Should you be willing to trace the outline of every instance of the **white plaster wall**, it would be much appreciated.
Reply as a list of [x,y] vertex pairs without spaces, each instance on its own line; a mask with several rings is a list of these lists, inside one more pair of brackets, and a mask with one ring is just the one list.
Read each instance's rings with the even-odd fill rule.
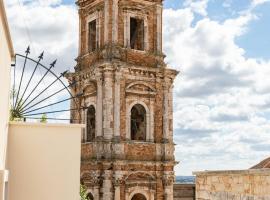
[[11,43],[5,11],[4,4],[3,0],[0,0],[0,87],[0,95],[1,93],[0,100],[0,200],[3,200],[5,197],[5,184],[8,178],[8,174],[5,168],[6,153],[7,143],[8,125],[9,117],[9,99],[10,77],[10,72],[11,62],[13,54],[13,48]]
[[59,200],[63,199],[68,200],[79,200],[80,170],[81,133],[82,125],[62,125],[44,124],[22,123],[11,123],[9,129],[8,149],[7,166],[10,172],[9,177],[9,200]]
[[0,0],[0,86],[1,84],[0,91],[1,96],[0,101],[0,170],[4,169],[5,167],[5,157],[6,141],[8,129],[9,101],[10,77],[11,59],[12,57],[10,48],[9,44],[9,40],[7,32],[7,28],[5,18],[5,14],[3,8],[3,2],[4,1]]

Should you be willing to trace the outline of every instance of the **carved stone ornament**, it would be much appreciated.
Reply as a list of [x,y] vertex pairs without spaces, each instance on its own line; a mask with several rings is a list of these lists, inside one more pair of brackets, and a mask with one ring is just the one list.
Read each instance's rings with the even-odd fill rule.
[[154,87],[153,87],[149,84],[144,82],[138,81],[131,83],[126,87],[126,92],[129,93],[138,94],[151,95],[155,95],[156,93],[156,91]]
[[86,183],[92,186],[99,186],[101,183],[100,175],[98,171],[92,171],[90,172],[86,172],[82,173],[81,177],[84,183]]
[[113,184],[116,186],[124,185],[125,183],[125,181],[123,177],[121,178],[116,178],[113,180]]
[[124,176],[122,172],[116,171],[114,175],[113,183],[115,186],[119,186],[125,184],[125,180]]
[[175,181],[175,176],[173,175],[164,175],[163,178],[163,183],[165,186],[169,186],[173,185],[173,184]]

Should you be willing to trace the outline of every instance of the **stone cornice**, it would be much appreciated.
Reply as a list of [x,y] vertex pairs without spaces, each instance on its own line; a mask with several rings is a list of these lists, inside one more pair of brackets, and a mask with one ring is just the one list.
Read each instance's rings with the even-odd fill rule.
[[236,174],[243,175],[270,175],[270,169],[251,169],[247,170],[228,170],[212,171],[205,171],[193,172],[193,175],[200,176],[207,176],[212,175],[210,176],[217,175],[238,175]]

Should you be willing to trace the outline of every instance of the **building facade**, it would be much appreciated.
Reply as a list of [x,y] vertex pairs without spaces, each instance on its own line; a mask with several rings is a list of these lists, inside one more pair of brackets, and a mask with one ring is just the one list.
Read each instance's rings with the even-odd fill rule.
[[10,105],[9,107],[10,79],[10,72],[12,59],[14,58],[14,54],[13,47],[10,34],[3,0],[0,0],[0,81],[1,87],[0,92],[1,90],[0,107],[0,200],[6,199],[8,180],[8,172],[6,168],[7,145],[8,133],[9,111]]
[[[173,200],[174,169],[175,165],[173,135],[173,100],[172,93],[174,80],[178,72],[168,68],[164,61],[164,55],[162,51],[162,0],[78,0],[77,4],[79,8],[80,30],[79,54],[74,73],[70,73],[67,77],[72,84],[72,91],[74,95],[81,94],[79,98],[73,101],[71,106],[74,110],[71,114],[72,121],[87,124],[82,138],[81,167],[81,180],[88,190],[90,199],[115,200]],[[76,110],[78,106],[87,109]]]

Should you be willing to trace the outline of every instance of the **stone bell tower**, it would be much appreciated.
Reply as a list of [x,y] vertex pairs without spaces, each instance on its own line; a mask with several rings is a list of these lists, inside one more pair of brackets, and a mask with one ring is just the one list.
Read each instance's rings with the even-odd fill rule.
[[177,75],[177,71],[167,68],[162,51],[162,0],[78,0],[77,4],[79,8],[80,30],[79,54],[74,72],[68,75],[69,81],[76,81],[72,88],[74,94],[83,94],[76,103],[87,109],[72,112],[72,119],[87,124],[82,139],[81,172],[81,182],[88,187],[89,199],[102,200],[173,200],[174,167],[176,163],[174,157],[173,128],[173,105],[172,92],[174,79]]

